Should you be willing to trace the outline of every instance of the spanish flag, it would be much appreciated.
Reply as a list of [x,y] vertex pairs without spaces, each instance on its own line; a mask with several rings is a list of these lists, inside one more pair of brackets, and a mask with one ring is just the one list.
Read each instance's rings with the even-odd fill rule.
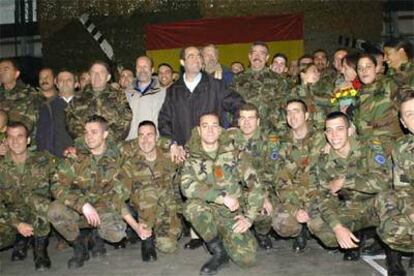
[[179,55],[180,49],[186,46],[204,46],[208,44],[215,44],[219,49],[219,62],[229,67],[233,61],[239,61],[248,66],[248,54],[252,42],[257,41],[262,41],[268,43],[270,56],[279,52],[286,54],[290,60],[296,59],[302,55],[304,51],[303,32],[303,14],[291,14],[289,15],[263,16],[256,16],[206,19],[183,21],[183,22],[160,24],[150,24],[145,26],[146,42],[146,47],[147,55],[154,59],[155,65],[165,62],[170,64],[177,70],[179,67]]

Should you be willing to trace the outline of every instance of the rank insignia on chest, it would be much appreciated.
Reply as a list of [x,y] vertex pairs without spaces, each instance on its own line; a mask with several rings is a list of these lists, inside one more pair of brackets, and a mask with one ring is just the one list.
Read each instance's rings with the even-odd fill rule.
[[274,161],[279,159],[279,154],[277,150],[276,149],[271,152],[271,157],[270,155],[271,160],[275,160]]
[[222,167],[220,166],[215,166],[214,169],[214,174],[217,179],[219,179],[223,178],[224,174],[223,173]]
[[385,164],[386,160],[386,159],[383,155],[379,154],[377,154],[374,158],[375,162],[380,165],[381,165]]

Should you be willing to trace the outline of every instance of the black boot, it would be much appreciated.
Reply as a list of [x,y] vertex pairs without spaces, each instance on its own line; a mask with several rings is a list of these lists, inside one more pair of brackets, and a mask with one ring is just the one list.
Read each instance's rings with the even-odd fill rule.
[[114,249],[118,250],[116,249],[122,249],[126,248],[126,238],[122,239],[121,241],[116,243],[112,243],[112,244],[114,248]]
[[273,248],[272,242],[270,238],[270,235],[266,234],[265,235],[261,234],[260,234],[256,232],[256,239],[260,248],[267,250],[269,250]]
[[42,237],[35,237],[34,240],[34,245],[33,249],[34,257],[35,269],[37,270],[44,271],[51,268],[51,262],[47,252],[48,240],[48,236],[44,236]]
[[199,239],[191,239],[189,242],[184,245],[184,249],[196,249],[204,245],[203,240]]
[[349,249],[345,250],[343,258],[344,261],[358,261],[360,258],[360,249],[359,247],[354,249]]
[[89,260],[88,244],[88,240],[86,239],[87,235],[86,231],[81,230],[79,235],[76,239],[76,240],[71,243],[73,248],[74,253],[71,259],[69,259],[68,263],[68,267],[69,269],[78,268],[83,266],[85,261]]
[[154,236],[152,236],[147,239],[142,241],[141,247],[142,259],[145,262],[150,262],[155,261],[157,260],[157,256],[155,246],[155,241]]
[[293,251],[297,253],[302,252],[305,248],[307,244],[307,231],[306,226],[302,225],[302,229],[299,235],[295,239],[292,246]]
[[106,250],[104,242],[104,240],[99,236],[98,231],[97,229],[93,229],[92,232],[92,244],[93,244],[91,249],[93,258],[94,257],[105,256],[106,254]]
[[213,275],[217,274],[220,269],[226,264],[229,262],[229,257],[224,247],[222,241],[218,238],[220,237],[217,237],[212,240],[206,243],[209,250],[212,254],[213,255],[202,267],[200,273],[202,275]]
[[388,276],[405,276],[406,272],[402,263],[402,257],[400,252],[393,250],[387,246],[385,246],[387,268]]
[[379,255],[385,252],[380,242],[379,243],[376,237],[374,241],[371,245],[367,246],[365,246],[361,251],[362,255],[366,255],[371,256]]
[[15,242],[13,246],[13,252],[12,250],[11,260],[14,261],[24,260],[27,256],[28,243],[29,243],[30,238],[27,238],[17,233]]

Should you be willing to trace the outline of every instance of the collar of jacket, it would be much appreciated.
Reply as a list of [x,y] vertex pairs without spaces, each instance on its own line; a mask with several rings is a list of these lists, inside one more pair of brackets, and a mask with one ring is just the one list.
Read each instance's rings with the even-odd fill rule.
[[157,78],[156,77],[152,77],[149,85],[142,91],[139,88],[139,80],[137,79],[134,80],[133,85],[133,89],[137,92],[143,95],[151,93],[155,93],[160,91],[160,89]]

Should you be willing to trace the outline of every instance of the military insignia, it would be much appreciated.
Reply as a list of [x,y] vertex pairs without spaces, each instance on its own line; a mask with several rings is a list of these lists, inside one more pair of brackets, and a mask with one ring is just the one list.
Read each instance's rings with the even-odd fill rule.
[[382,144],[381,141],[380,141],[376,139],[375,139],[371,141],[373,142],[372,143],[375,145],[381,145]]
[[269,142],[274,143],[276,143],[278,141],[278,137],[275,135],[270,135],[268,136]]
[[379,154],[377,154],[374,158],[374,159],[376,163],[381,165],[385,164],[386,160],[386,159],[383,155]]
[[220,166],[215,166],[214,171],[214,173],[215,177],[219,179],[223,178],[224,174],[223,173],[222,167]]
[[273,150],[271,153],[271,157],[270,155],[271,160],[275,160],[274,161],[279,159],[279,154],[277,150]]

